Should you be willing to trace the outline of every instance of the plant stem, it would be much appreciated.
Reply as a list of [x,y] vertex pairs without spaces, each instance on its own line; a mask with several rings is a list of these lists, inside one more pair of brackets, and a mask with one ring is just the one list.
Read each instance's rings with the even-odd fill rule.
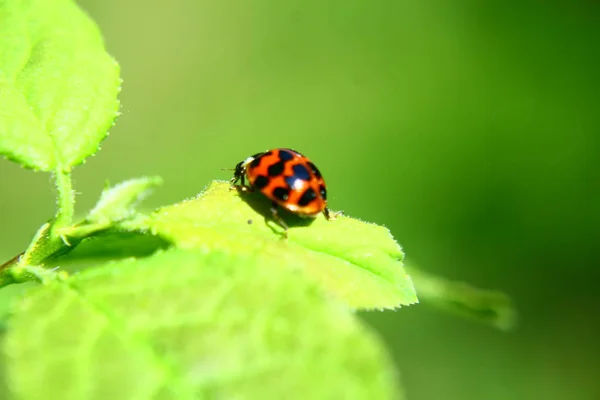
[[22,255],[24,255],[25,252],[23,252],[18,254],[11,259],[0,265],[0,271],[1,271],[11,266],[12,265],[17,263]]
[[73,190],[70,170],[67,171],[60,169],[55,172],[55,177],[58,196],[57,203],[58,208],[53,225],[53,231],[60,228],[65,227],[71,224],[74,214],[74,207],[75,199]]
[[[38,231],[27,251],[21,253],[4,263],[0,265],[0,271],[4,271],[18,262],[22,261],[27,264],[42,262],[47,257],[65,247],[63,240],[59,232],[62,228],[69,226],[72,222],[74,214],[74,204],[75,200],[70,171],[59,168],[54,175],[58,195],[57,200],[57,211],[53,222],[44,224]],[[2,276],[4,280],[3,285],[13,282],[15,279],[6,281],[6,276]]]

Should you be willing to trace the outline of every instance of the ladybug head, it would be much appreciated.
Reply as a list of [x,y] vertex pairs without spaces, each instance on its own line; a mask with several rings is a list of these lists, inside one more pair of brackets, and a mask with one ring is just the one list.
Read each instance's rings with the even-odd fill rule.
[[248,164],[249,164],[256,158],[252,157],[248,157],[248,158],[241,162],[236,165],[234,169],[234,175],[231,181],[234,184],[240,180],[242,181],[242,186],[244,183],[244,178]]
[[246,161],[242,161],[235,166],[234,173],[234,179],[236,179],[236,180],[240,178],[244,175],[246,168]]

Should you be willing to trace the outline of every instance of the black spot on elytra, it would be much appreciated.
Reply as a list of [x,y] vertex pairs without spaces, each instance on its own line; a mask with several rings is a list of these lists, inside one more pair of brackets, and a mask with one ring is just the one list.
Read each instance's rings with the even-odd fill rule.
[[273,196],[279,200],[284,201],[286,201],[288,199],[289,195],[289,189],[282,187],[276,187],[273,191]]
[[303,165],[302,164],[298,164],[293,166],[294,177],[306,181],[310,180],[310,173],[307,168]]
[[300,153],[293,149],[287,148],[283,149],[280,150],[284,150],[289,152],[297,156],[304,157]]
[[312,162],[308,161],[307,164],[311,169],[316,178],[321,178],[322,176],[320,172],[317,168]]
[[323,199],[324,200],[328,199],[327,198],[327,194],[326,189],[323,185],[320,185],[320,189],[319,189],[321,196]]
[[294,155],[289,150],[283,149],[281,150],[279,150],[279,156],[280,160],[285,162],[290,160],[294,158]]
[[250,168],[255,168],[259,166],[264,156],[268,156],[272,154],[272,151],[266,151],[268,152],[257,153],[251,156],[252,159],[253,157],[253,161],[250,164]]
[[281,175],[283,173],[285,164],[282,160],[278,162],[269,166],[267,171],[269,176],[273,177]]
[[255,168],[259,166],[261,161],[261,159],[259,156],[258,158],[254,158],[250,165],[251,168]]
[[313,189],[309,187],[310,188],[306,189],[298,201],[298,205],[301,206],[306,206],[316,199],[317,195]]
[[260,176],[257,176],[253,184],[256,188],[261,189],[262,189],[268,185],[270,181],[268,177],[262,175],[258,175]]

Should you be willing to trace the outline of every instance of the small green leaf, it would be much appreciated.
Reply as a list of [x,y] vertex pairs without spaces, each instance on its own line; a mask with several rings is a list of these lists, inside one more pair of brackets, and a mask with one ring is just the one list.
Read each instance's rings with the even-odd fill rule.
[[103,191],[97,205],[90,212],[86,218],[87,223],[104,224],[122,220],[130,217],[134,215],[136,206],[156,187],[162,184],[162,179],[159,177],[143,177],[122,182]]
[[150,192],[155,187],[162,183],[161,177],[143,177],[122,182],[116,186],[105,189],[102,193],[98,202],[88,215],[85,220],[80,223],[73,226],[69,226],[59,229],[59,235],[64,239],[69,241],[74,240],[76,244],[85,239],[114,227],[116,223],[125,220],[143,216],[137,214],[135,208]]
[[500,330],[509,331],[516,327],[517,313],[510,297],[502,292],[477,288],[465,283],[453,281],[432,275],[424,272],[411,266],[410,271],[423,304],[430,304],[436,307],[479,322],[490,325]]
[[64,171],[81,162],[88,156],[97,151],[99,143],[104,139],[117,114],[119,104],[117,98],[120,87],[119,66],[105,51],[101,35],[96,26],[84,12],[71,0],[48,1],[44,0],[7,0],[0,2],[0,154],[30,168],[47,171]]
[[260,257],[240,256],[225,252],[212,252],[171,250],[142,260],[124,260],[89,270],[71,278],[67,283],[55,282],[34,291],[21,301],[8,327],[4,348],[7,359],[8,383],[16,398],[27,400],[128,399],[264,398],[269,399],[287,398],[295,392],[305,398],[324,399],[390,399],[399,397],[397,378],[380,342],[360,321],[343,307],[323,298],[319,289],[303,279],[303,275],[275,265],[262,265]]
[[143,228],[183,248],[198,248],[208,251],[219,249],[238,254],[248,254],[257,258],[262,265],[285,266],[302,270],[305,274],[321,284],[326,290],[342,299],[352,307],[365,309],[376,308],[393,308],[418,302],[415,291],[409,276],[405,272],[401,262],[403,255],[400,247],[386,228],[344,216],[329,222],[321,214],[315,219],[300,219],[290,215],[285,216],[290,226],[289,239],[283,240],[279,227],[269,221],[269,203],[258,193],[239,193],[235,190],[230,190],[228,183],[215,181],[197,198],[160,209],[139,225],[131,224],[129,228]]

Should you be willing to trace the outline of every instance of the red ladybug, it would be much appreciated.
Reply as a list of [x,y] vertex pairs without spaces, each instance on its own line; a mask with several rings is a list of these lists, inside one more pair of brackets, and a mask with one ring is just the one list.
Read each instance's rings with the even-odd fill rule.
[[[313,217],[322,212],[329,221],[333,219],[340,213],[331,213],[327,206],[327,195],[326,186],[321,174],[315,165],[306,157],[294,150],[281,148],[271,150],[251,156],[236,165],[234,175],[231,181],[232,185],[243,190],[257,190],[272,201],[271,211],[275,220],[284,228],[286,237],[288,228],[287,224],[282,220],[277,211],[277,206],[303,217]],[[247,177],[249,185],[244,184]],[[235,185],[240,181],[242,185]]]

